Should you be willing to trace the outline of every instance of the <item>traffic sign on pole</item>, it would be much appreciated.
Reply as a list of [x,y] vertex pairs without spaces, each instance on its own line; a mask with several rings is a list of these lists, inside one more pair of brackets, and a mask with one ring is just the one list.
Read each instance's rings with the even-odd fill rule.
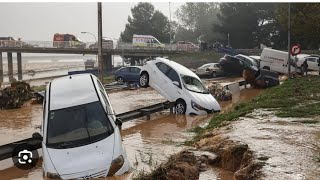
[[295,56],[301,53],[301,46],[298,44],[294,44],[296,45],[291,46],[291,53],[294,57]]

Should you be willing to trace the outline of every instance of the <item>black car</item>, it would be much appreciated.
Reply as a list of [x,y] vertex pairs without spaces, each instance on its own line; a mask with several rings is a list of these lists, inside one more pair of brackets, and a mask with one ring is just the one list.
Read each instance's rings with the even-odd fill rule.
[[242,59],[236,56],[232,56],[227,54],[225,56],[220,59],[219,63],[222,69],[227,73],[233,74],[237,74],[242,75],[244,69],[247,68],[251,69],[255,71],[258,71],[258,68],[250,62],[249,63],[246,59]]

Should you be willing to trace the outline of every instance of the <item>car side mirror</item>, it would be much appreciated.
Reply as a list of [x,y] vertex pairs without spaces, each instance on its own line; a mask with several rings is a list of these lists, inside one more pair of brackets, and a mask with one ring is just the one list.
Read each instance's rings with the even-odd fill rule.
[[175,81],[173,81],[173,84],[179,87],[180,86],[179,82]]
[[120,118],[116,118],[115,124],[119,127],[120,131],[122,128],[122,122]]
[[39,134],[41,133],[36,132],[32,134],[32,138],[38,140],[42,141],[43,139],[43,137]]

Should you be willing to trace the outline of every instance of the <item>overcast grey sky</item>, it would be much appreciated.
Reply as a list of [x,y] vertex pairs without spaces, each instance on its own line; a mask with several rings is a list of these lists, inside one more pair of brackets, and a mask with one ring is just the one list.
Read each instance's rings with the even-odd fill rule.
[[[0,20],[1,18],[0,33],[1,37],[5,36],[20,37],[24,40],[52,41],[54,33],[67,33],[74,34],[82,40],[87,42],[89,41],[93,42],[94,38],[88,34],[81,34],[82,31],[87,31],[97,35],[97,3],[28,3],[6,3],[2,2],[0,5]],[[128,15],[131,15],[131,8],[135,6],[138,2],[121,2],[117,3],[113,2],[102,2],[103,20],[103,37],[119,38],[120,32],[124,30]],[[153,2],[155,9],[159,10],[169,18],[169,2]],[[178,2],[180,3],[171,3],[171,11],[172,19],[174,19],[174,11],[184,3]]]

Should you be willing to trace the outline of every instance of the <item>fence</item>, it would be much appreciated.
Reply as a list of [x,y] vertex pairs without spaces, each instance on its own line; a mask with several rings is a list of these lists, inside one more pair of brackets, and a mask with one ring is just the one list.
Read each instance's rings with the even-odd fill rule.
[[0,40],[0,47],[31,47],[29,43],[28,45],[26,42],[15,40]]
[[[7,40],[0,40],[0,48],[14,47],[19,48],[63,48],[86,49],[97,49],[97,42],[84,42],[86,43],[71,41],[29,41]],[[114,41],[114,42],[102,42],[103,49],[111,49],[134,50],[134,49],[141,50],[164,50],[175,51],[190,52],[199,51],[199,49],[189,46],[183,46],[175,44],[162,44],[165,46],[160,46],[153,44],[146,46],[136,46],[131,43],[127,43],[119,42]],[[236,52],[244,54],[253,55],[260,55],[263,49],[235,49]],[[320,50],[302,50],[302,53],[309,54],[320,54]],[[214,51],[220,52],[215,48],[211,50]]]
[[[97,49],[98,47],[96,42],[87,42],[85,43],[73,41],[28,41],[24,42],[20,41],[5,40],[1,40],[0,43],[0,48],[3,47],[11,47],[26,48],[24,47],[33,48],[68,48],[89,49]],[[114,42],[114,43],[107,42],[103,42],[102,45],[103,49],[131,49],[129,50],[136,49],[158,50],[168,50],[177,51],[177,47],[176,44],[164,44],[164,46],[158,46],[154,45],[146,46],[135,46],[131,43]]]

